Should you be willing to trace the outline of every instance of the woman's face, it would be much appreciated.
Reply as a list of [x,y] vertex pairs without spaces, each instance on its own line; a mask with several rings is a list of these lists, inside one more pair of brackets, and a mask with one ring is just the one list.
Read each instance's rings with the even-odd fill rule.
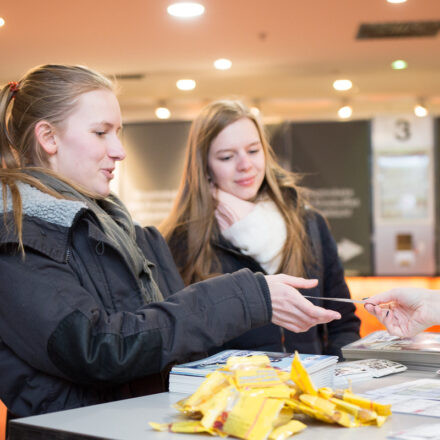
[[213,183],[220,189],[233,195],[243,200],[251,200],[256,196],[265,176],[265,158],[263,149],[258,131],[254,123],[249,119],[245,117],[232,123],[224,128],[211,143],[208,154],[208,166]]
[[116,161],[123,160],[126,155],[118,135],[121,128],[121,115],[118,101],[113,92],[106,90],[97,90],[85,93],[80,96],[73,112],[63,123],[62,129],[56,131],[55,138],[57,150],[50,160],[50,167],[56,172],[89,190],[102,196],[107,196],[110,192],[110,182],[113,178]]

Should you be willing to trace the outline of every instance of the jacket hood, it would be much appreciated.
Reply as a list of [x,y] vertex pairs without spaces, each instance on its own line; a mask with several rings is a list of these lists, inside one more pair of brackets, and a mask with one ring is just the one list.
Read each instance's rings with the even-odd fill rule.
[[[19,182],[17,185],[22,199],[23,215],[29,217],[35,217],[46,222],[61,226],[67,227],[71,226],[78,212],[87,206],[82,202],[63,199],[58,199],[35,188],[27,184]],[[7,197],[6,212],[12,212],[12,197],[8,189]],[[5,215],[3,203],[0,203],[0,214]],[[0,201],[3,197],[3,189],[0,185]]]
[[[66,262],[69,243],[69,230],[80,213],[87,210],[87,206],[82,202],[63,199],[58,199],[24,183],[17,183],[22,201],[23,217],[22,238],[24,246],[38,251],[59,262]],[[0,245],[18,245],[19,240],[16,232],[16,228],[12,226],[6,227],[3,221],[5,215],[12,216],[12,198],[9,190],[7,196],[6,210],[4,209],[2,188],[0,185]],[[10,217],[7,222],[10,223]]]

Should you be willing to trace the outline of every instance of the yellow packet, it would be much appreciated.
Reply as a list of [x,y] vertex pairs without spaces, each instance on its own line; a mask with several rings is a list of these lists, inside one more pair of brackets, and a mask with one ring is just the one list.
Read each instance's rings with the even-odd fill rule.
[[332,415],[331,414],[331,419],[342,426],[350,428],[353,427],[359,427],[361,424],[359,420],[357,418],[350,414],[344,411],[337,410],[336,409]]
[[372,411],[375,411],[378,415],[383,416],[387,416],[391,415],[391,405],[387,405],[378,403],[365,398],[354,394],[346,390],[341,394],[335,393],[335,397],[339,398],[343,400],[354,404],[360,407],[368,409]]
[[281,400],[241,394],[240,398],[229,414],[221,430],[226,433],[243,439],[256,440],[265,440],[273,428],[273,423],[277,418],[285,403]]
[[333,420],[323,412],[314,408],[309,407],[309,406],[298,401],[293,399],[288,399],[290,400],[285,400],[286,405],[292,408],[295,412],[304,414],[308,416],[331,424],[335,422]]
[[279,369],[275,367],[273,367],[276,371],[279,377],[282,382],[286,382],[290,381],[290,372],[284,371]]
[[376,423],[378,427],[380,427],[384,424],[388,417],[389,416],[378,416],[376,422],[378,423]]
[[[324,415],[329,418],[333,421],[343,426],[348,427],[354,427],[359,426],[359,421],[357,421],[355,417],[344,411],[337,409],[335,404],[327,400],[317,396],[303,394],[299,397],[301,401],[312,408],[318,412],[314,414],[315,418],[320,413],[326,414]],[[320,417],[321,421],[323,419]]]
[[211,398],[212,395],[218,392],[223,388],[229,385],[229,379],[226,375],[221,372],[217,370],[207,376],[206,378],[199,387],[192,395],[188,397],[184,403],[183,408],[186,410],[193,410],[195,409],[207,400]]
[[272,368],[253,368],[244,370],[242,369],[237,369],[235,372],[235,378],[236,384],[238,389],[247,388],[251,387],[252,388],[271,387],[283,384],[279,377],[276,371]]
[[217,420],[221,418],[222,413],[230,410],[233,406],[239,397],[239,393],[234,386],[229,386],[224,388],[210,399],[200,406],[199,405],[199,409],[203,415],[201,423],[205,428],[213,428]]
[[274,420],[273,424],[273,428],[276,428],[287,423],[292,419],[294,415],[294,411],[291,407],[284,405],[279,414],[277,418],[277,419]]
[[202,433],[206,432],[212,435],[216,435],[215,431],[206,428],[202,426],[200,422],[196,421],[180,421],[182,422],[168,423],[164,423],[162,424],[153,422],[149,422],[150,426],[154,429],[158,431],[165,431],[185,433]]
[[302,392],[308,394],[317,395],[317,392],[306,370],[302,364],[299,357],[298,352],[295,352],[294,358],[292,362],[291,374],[290,376],[293,382],[300,388]]
[[376,420],[378,416],[376,412],[365,408],[359,407],[358,405],[335,398],[331,398],[330,401],[336,405],[338,409],[340,409],[354,416],[359,419],[363,423],[368,422],[374,420]]
[[269,436],[269,440],[284,440],[293,435],[305,429],[307,426],[301,422],[297,420],[293,420],[273,430]]
[[230,356],[227,360],[226,364],[226,368],[231,371],[241,368],[256,367],[270,367],[271,365],[270,360],[267,355],[255,355],[251,356]]
[[295,391],[293,390],[285,384],[281,383],[281,384],[271,387],[259,388],[251,388],[246,390],[242,390],[242,393],[245,393],[249,395],[285,399],[289,399]]
[[303,394],[299,396],[301,402],[306,404],[310,407],[318,410],[323,412],[327,415],[331,416],[335,410],[335,404],[334,404],[327,400],[315,395]]

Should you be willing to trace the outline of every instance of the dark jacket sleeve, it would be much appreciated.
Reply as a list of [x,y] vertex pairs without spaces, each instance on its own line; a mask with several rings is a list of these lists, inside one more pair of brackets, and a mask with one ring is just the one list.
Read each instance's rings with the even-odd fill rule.
[[68,265],[56,262],[36,252],[28,251],[24,262],[20,255],[1,254],[0,259],[0,296],[2,300],[0,308],[0,333],[4,342],[21,359],[37,370],[78,383],[94,383],[98,381],[121,383],[158,372],[169,363],[176,362],[192,353],[202,353],[254,327],[269,323],[271,316],[264,292],[265,280],[261,275],[256,275],[247,270],[211,279],[188,287],[168,297],[166,301],[145,306],[134,312],[121,311],[112,313],[106,312],[82,286]]
[[[350,293],[344,277],[344,272],[341,261],[338,256],[336,243],[330,232],[326,222],[322,216],[317,215],[318,226],[320,231],[322,248],[322,283],[323,295],[327,297],[335,297],[350,298]],[[326,353],[341,356],[341,347],[349,343],[359,339],[360,320],[355,314],[355,307],[352,303],[336,302],[327,302],[321,306],[338,311],[341,315],[341,319],[333,321],[327,324],[328,337]]]

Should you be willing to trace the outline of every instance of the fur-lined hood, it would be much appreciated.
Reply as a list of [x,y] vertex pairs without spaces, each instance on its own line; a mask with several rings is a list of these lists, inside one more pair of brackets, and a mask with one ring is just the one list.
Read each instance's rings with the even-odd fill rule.
[[[59,262],[67,261],[69,241],[69,232],[76,219],[87,210],[87,206],[82,202],[56,198],[37,189],[28,184],[21,183],[17,184],[22,199],[23,219],[22,238],[24,246],[32,248]],[[18,246],[19,241],[16,230],[12,222],[12,198],[9,190],[7,195],[6,212],[4,208],[2,187],[0,185],[0,245],[9,245]],[[8,217],[7,227],[3,219],[6,213]]]
[[[44,221],[61,226],[70,227],[79,211],[88,207],[82,202],[63,199],[58,199],[35,188],[28,184],[19,182],[17,185],[22,199],[23,215],[30,217],[35,217]],[[12,212],[12,198],[9,190],[7,196],[6,212]],[[3,203],[0,203],[0,216],[5,214]],[[3,200],[3,189],[0,185],[0,200]]]

